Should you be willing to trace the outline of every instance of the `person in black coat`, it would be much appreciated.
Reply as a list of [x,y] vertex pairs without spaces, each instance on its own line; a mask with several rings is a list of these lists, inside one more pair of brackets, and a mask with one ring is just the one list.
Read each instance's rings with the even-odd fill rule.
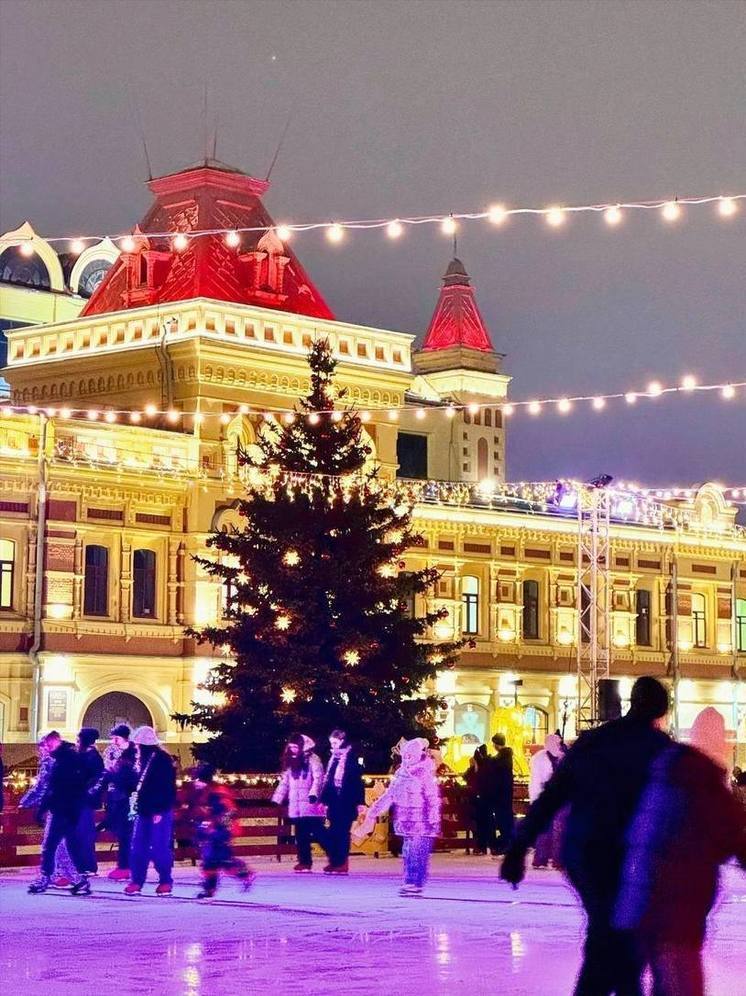
[[326,874],[349,874],[348,862],[350,847],[350,833],[352,825],[358,815],[363,815],[365,811],[365,794],[361,769],[344,730],[333,730],[329,737],[332,752],[326,770],[320,800],[327,808],[327,818],[329,825],[323,834],[323,845],[328,857],[328,863],[324,870]]
[[161,747],[153,727],[143,726],[134,731],[132,740],[138,750],[135,768],[138,779],[131,801],[131,814],[134,818],[130,857],[131,880],[124,890],[126,895],[137,895],[142,891],[151,859],[160,878],[155,894],[163,897],[172,893],[173,843],[173,811],[176,800],[176,775],[172,757]]
[[728,749],[724,718],[711,706],[699,713],[692,726],[690,745],[672,744],[654,763],[651,779],[629,832],[627,853],[616,910],[615,927],[637,932],[647,962],[652,969],[655,996],[703,996],[705,989],[701,953],[705,937],[707,917],[718,893],[719,867],[734,855],[746,869],[746,814],[731,790],[726,786]]
[[105,770],[101,780],[104,793],[106,818],[103,825],[116,836],[118,845],[117,856],[117,867],[110,872],[108,877],[113,880],[127,880],[130,876],[129,872],[130,852],[133,824],[130,818],[130,798],[137,785],[138,777],[135,771],[136,757],[135,747],[130,743],[130,728],[125,724],[118,724],[110,732],[111,742],[104,755]]
[[641,993],[642,960],[631,932],[614,929],[612,922],[626,849],[626,835],[656,758],[670,745],[670,739],[659,727],[669,708],[667,689],[654,678],[642,677],[632,687],[629,712],[622,718],[581,734],[528,811],[502,864],[501,877],[516,886],[524,878],[526,853],[563,807],[570,806],[561,858],[567,874],[585,908],[587,922],[584,958],[575,990],[576,996],[605,996],[612,993],[635,996]]
[[514,783],[514,761],[512,749],[506,746],[506,737],[498,732],[491,739],[496,751],[495,757],[490,759],[493,769],[492,805],[494,814],[495,827],[499,837],[493,853],[504,854],[512,841],[514,830],[514,810],[513,805]]
[[55,867],[55,856],[59,843],[65,841],[76,872],[71,891],[77,895],[91,893],[86,873],[85,859],[76,830],[85,795],[85,783],[80,764],[80,756],[71,743],[64,742],[57,731],[52,731],[46,738],[47,747],[52,761],[44,793],[39,802],[39,817],[50,816],[42,844],[41,875],[27,890],[34,895],[48,890]]
[[79,762],[83,786],[83,799],[77,826],[79,845],[87,873],[94,874],[98,871],[95,847],[95,811],[99,808],[101,801],[101,779],[104,769],[103,760],[95,746],[100,734],[97,729],[83,727],[77,736],[77,747],[80,757]]
[[475,832],[475,843],[474,854],[486,854],[490,851],[495,854],[496,843],[495,834],[495,771],[494,759],[489,757],[486,745],[482,744],[476,748],[464,777],[467,785]]

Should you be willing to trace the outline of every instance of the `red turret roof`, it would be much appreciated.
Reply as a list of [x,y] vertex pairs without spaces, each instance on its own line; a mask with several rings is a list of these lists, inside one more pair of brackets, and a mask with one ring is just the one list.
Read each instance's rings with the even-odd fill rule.
[[[149,186],[156,201],[135,230],[135,252],[122,252],[84,308],[83,316],[113,312],[146,305],[189,300],[204,297],[226,302],[254,305],[331,320],[334,315],[289,247],[280,241],[274,233],[274,222],[260,200],[270,184],[213,160],[194,167],[150,181]],[[148,237],[148,233],[186,233],[197,230],[254,228],[259,227],[265,230],[242,233],[238,247],[230,247],[221,233],[189,239],[183,251],[175,251],[171,238]]]
[[476,302],[474,291],[462,262],[455,257],[449,265],[444,276],[439,298],[422,345],[422,351],[444,350],[457,346],[488,352],[494,352],[494,348],[489,334]]

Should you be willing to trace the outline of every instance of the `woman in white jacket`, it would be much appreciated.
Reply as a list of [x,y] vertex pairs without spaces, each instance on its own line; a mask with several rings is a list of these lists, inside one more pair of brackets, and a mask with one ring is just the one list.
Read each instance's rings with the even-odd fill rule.
[[315,742],[303,734],[294,734],[289,739],[283,753],[283,769],[280,781],[273,796],[273,802],[281,804],[287,801],[288,815],[294,823],[298,861],[294,868],[294,872],[307,873],[312,871],[312,854],[311,845],[313,841],[320,842],[323,835],[325,807],[318,801],[324,777],[324,768],[319,758],[314,752]]
[[[564,749],[561,737],[557,733],[546,736],[544,748],[533,755],[531,759],[528,791],[530,804],[536,800],[553,774],[564,755]],[[547,831],[538,837],[535,846],[533,861],[533,867],[547,867],[550,858],[556,867],[559,863],[559,851],[563,814],[558,814]]]

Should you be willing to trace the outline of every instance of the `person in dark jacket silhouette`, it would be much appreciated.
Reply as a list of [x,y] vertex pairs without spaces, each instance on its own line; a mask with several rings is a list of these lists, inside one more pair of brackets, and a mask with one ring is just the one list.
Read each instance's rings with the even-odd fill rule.
[[474,854],[486,854],[490,851],[495,854],[496,845],[495,826],[495,771],[494,759],[489,757],[486,745],[482,744],[476,748],[464,777],[466,782],[475,831],[475,843]]
[[82,727],[77,738],[77,749],[80,756],[79,762],[83,786],[83,798],[76,831],[86,872],[95,874],[98,868],[95,847],[96,828],[95,823],[95,812],[101,803],[101,779],[104,769],[103,759],[94,745],[99,738],[99,731],[94,728]]
[[513,803],[514,781],[513,765],[514,761],[512,749],[506,746],[506,737],[502,734],[497,732],[491,739],[496,752],[495,756],[490,760],[494,770],[493,806],[495,826],[498,836],[497,844],[493,853],[504,854],[512,841],[514,830],[514,814]]
[[361,769],[345,731],[333,730],[329,737],[332,752],[325,772],[320,801],[327,807],[327,818],[329,825],[323,834],[323,845],[328,857],[328,863],[324,870],[326,874],[349,874],[348,862],[350,847],[350,833],[352,825],[358,815],[363,815],[365,811],[365,795]]
[[49,814],[42,846],[41,873],[38,879],[31,884],[28,891],[33,894],[43,893],[48,889],[55,869],[55,856],[59,843],[65,840],[76,874],[71,890],[75,895],[90,894],[90,889],[85,866],[85,859],[76,830],[84,800],[85,788],[79,754],[71,744],[62,740],[57,731],[53,731],[44,738],[51,762],[43,796],[39,801],[39,817],[43,818]]
[[172,758],[161,747],[153,727],[143,726],[135,730],[131,738],[137,749],[137,760],[135,766],[138,781],[131,799],[131,814],[134,818],[130,857],[131,882],[124,889],[126,895],[136,895],[140,893],[145,882],[148,866],[152,860],[159,878],[156,896],[171,895],[173,884],[172,874],[173,862],[173,811],[176,800],[176,776]]
[[116,836],[118,845],[117,856],[117,867],[110,872],[108,877],[113,880],[128,880],[130,876],[129,867],[131,842],[133,823],[130,819],[130,798],[136,787],[138,778],[135,768],[137,758],[135,746],[130,743],[131,729],[125,724],[117,724],[110,732],[111,742],[104,754],[104,763],[105,769],[101,782],[104,793],[106,817],[104,826]]
[[524,878],[526,852],[564,806],[570,806],[561,856],[564,868],[586,911],[587,923],[583,962],[575,990],[576,996],[639,996],[643,961],[631,932],[615,929],[612,924],[626,848],[626,835],[655,761],[672,742],[660,728],[669,709],[667,689],[653,677],[641,677],[633,684],[629,712],[622,718],[581,734],[527,813],[502,864],[501,877],[516,886]]
[[637,931],[644,955],[652,970],[655,996],[703,996],[705,990],[701,953],[705,935],[707,917],[717,895],[720,865],[735,855],[746,869],[746,814],[726,784],[728,748],[724,718],[710,706],[699,713],[693,723],[689,745],[673,744],[654,763],[651,779],[628,835],[628,847],[616,911],[615,927]]

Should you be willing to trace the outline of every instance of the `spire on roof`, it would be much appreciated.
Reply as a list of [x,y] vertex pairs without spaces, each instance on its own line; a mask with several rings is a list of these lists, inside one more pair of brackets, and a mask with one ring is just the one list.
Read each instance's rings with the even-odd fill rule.
[[470,278],[461,260],[454,256],[445,271],[438,301],[423,342],[422,351],[444,350],[459,347],[493,353],[494,349],[489,333],[479,310]]
[[[204,162],[152,180],[148,184],[155,200],[136,230],[137,252],[121,254],[86,305],[83,316],[126,310],[130,308],[189,300],[202,297],[229,303],[253,305],[325,319],[335,317],[290,247],[281,243],[274,233],[275,223],[260,200],[270,184],[210,157]],[[238,245],[228,245],[223,234],[206,235],[188,239],[191,231],[213,230],[258,229],[241,233]],[[187,245],[179,251],[174,248],[171,235],[158,238],[151,234],[164,232],[187,235]]]

